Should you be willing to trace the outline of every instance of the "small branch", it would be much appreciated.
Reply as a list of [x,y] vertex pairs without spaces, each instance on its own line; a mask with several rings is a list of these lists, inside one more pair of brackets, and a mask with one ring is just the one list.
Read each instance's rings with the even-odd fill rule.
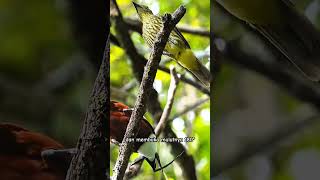
[[147,99],[151,92],[153,83],[163,51],[169,36],[172,30],[175,26],[180,20],[183,16],[187,10],[181,5],[174,13],[171,20],[171,16],[167,14],[164,18],[163,27],[157,35],[157,39],[154,43],[151,54],[149,60],[146,65],[145,69],[141,83],[139,93],[135,104],[133,113],[132,114],[121,146],[120,147],[120,152],[116,164],[114,168],[114,173],[113,180],[122,180],[129,160],[130,156],[132,152],[133,142],[126,142],[126,139],[130,138],[134,138],[137,131],[139,127],[139,121],[142,119],[145,112],[145,106]]
[[133,89],[137,84],[138,83],[134,80],[132,80],[126,84],[122,87],[121,88],[122,91],[129,91]]
[[170,119],[173,120],[193,110],[197,108],[204,103],[210,100],[209,96],[208,98],[201,99],[196,102],[193,104],[188,106],[180,112],[179,112]]
[[319,115],[312,115],[312,116],[305,119],[285,124],[278,128],[275,133],[273,133],[269,136],[259,140],[255,143],[249,145],[245,148],[233,158],[224,162],[220,164],[214,164],[213,166],[213,170],[212,175],[213,177],[217,176],[223,172],[224,171],[236,166],[240,164],[251,157],[258,154],[259,153],[265,152],[273,148],[280,142],[293,135],[303,129],[311,126],[318,122],[318,121],[320,117]]
[[[179,79],[184,82],[190,85],[199,90],[205,94],[206,94],[210,96],[210,91],[205,87],[201,84],[184,76],[185,75],[181,75]],[[158,69],[164,72],[169,73],[170,73],[170,70],[169,69],[165,67],[160,65]]]
[[165,127],[169,118],[172,108],[174,100],[175,93],[178,85],[179,83],[179,78],[177,73],[176,72],[174,67],[170,67],[171,75],[171,79],[169,88],[168,93],[167,99],[168,99],[161,117],[159,122],[155,129],[156,136],[158,137]]
[[80,54],[76,54],[71,57],[69,61],[64,64],[60,67],[49,73],[46,78],[39,82],[34,88],[36,90],[40,91],[40,90],[44,91],[45,90],[51,93],[58,93],[73,85],[75,83],[79,81],[86,73],[88,71],[91,64],[89,64]]
[[284,68],[277,62],[264,61],[264,60],[256,56],[251,55],[245,52],[243,52],[239,46],[238,40],[227,42],[225,50],[220,51],[221,55],[225,57],[228,61],[247,69],[254,71],[273,81],[277,85],[282,88],[295,97],[300,100],[311,104],[319,110],[320,110],[320,90],[318,84],[311,82],[307,80],[303,77],[298,75],[294,69],[294,72],[288,68]]

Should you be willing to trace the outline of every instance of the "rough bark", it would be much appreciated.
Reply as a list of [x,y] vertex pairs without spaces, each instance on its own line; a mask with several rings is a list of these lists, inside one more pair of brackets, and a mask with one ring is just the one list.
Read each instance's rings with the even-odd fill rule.
[[77,154],[73,158],[70,165],[66,179],[67,180],[87,180],[106,179],[106,172],[108,168],[109,156],[109,146],[107,141],[108,135],[107,131],[109,128],[109,124],[107,120],[109,116],[109,94],[110,79],[109,70],[109,56],[110,52],[109,41],[107,42],[104,55],[98,75],[94,84],[90,100],[86,114],[80,137],[79,137],[77,145]]

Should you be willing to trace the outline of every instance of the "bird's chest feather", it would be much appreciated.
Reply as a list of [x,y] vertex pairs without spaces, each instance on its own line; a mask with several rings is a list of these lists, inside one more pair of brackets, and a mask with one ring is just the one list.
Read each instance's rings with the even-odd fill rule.
[[[155,40],[156,40],[157,35],[160,30],[161,27],[157,28],[158,27],[152,27],[148,24],[144,25],[143,26],[143,35],[142,33],[143,38],[149,47],[152,48],[153,45]],[[179,40],[179,39],[172,37],[172,32],[165,47],[164,51],[170,54],[175,55],[181,50],[181,47],[179,46],[181,43]],[[152,32],[152,36],[151,34]]]

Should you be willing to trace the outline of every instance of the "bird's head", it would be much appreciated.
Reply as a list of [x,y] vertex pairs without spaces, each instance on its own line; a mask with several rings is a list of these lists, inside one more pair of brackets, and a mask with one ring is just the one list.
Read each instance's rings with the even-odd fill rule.
[[110,103],[110,109],[112,112],[123,111],[125,109],[129,109],[129,107],[124,104],[123,103],[111,100]]
[[138,3],[133,2],[133,4],[138,14],[141,21],[143,21],[143,19],[149,17],[149,16],[154,14],[153,13],[147,6],[136,4]]

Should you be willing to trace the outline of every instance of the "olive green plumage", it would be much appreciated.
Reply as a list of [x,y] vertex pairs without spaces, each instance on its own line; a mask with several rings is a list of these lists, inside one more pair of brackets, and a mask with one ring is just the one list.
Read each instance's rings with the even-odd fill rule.
[[[205,85],[210,88],[210,83],[211,75],[208,69],[203,65],[201,63],[196,57],[190,48],[190,46],[186,40],[177,28],[174,28],[169,37],[166,45],[164,50],[164,54],[167,55],[175,60],[183,67],[189,71],[201,81]],[[146,6],[136,4],[138,3],[133,3],[136,9],[140,19],[143,25],[142,28],[142,35],[146,43],[149,47],[153,46],[155,39],[158,33],[161,29],[163,25],[162,18],[153,14],[152,11]]]

